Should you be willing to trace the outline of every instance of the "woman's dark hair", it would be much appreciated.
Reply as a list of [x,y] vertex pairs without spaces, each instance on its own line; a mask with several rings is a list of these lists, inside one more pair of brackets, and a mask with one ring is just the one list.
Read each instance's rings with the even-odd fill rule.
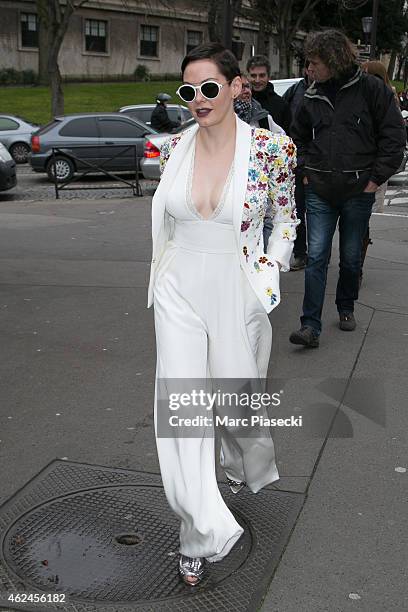
[[307,35],[304,47],[305,55],[308,60],[317,57],[325,64],[330,71],[333,77],[337,79],[345,74],[349,73],[352,69],[357,67],[356,62],[356,51],[351,42],[342,32],[331,29],[318,32],[313,32]]
[[214,42],[212,43],[205,43],[195,47],[184,57],[181,67],[182,79],[186,67],[192,62],[199,60],[208,59],[214,62],[218,69],[229,82],[241,74],[238,62],[234,54],[219,43]]

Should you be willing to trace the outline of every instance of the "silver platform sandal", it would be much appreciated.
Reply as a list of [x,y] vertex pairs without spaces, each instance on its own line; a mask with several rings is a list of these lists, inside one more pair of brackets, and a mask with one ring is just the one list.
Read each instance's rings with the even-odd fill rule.
[[[205,559],[200,557],[196,558],[189,557],[184,555],[180,555],[179,564],[179,573],[181,578],[186,585],[193,587],[197,586],[201,581],[203,577],[205,565]],[[187,579],[189,578],[194,578],[194,582]]]
[[244,481],[241,482],[233,480],[227,477],[227,481],[230,488],[233,494],[237,494],[242,488],[246,486],[246,482]]

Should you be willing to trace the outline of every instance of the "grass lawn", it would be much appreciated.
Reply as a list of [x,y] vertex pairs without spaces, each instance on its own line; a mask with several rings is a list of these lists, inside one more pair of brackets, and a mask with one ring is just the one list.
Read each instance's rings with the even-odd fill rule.
[[[65,113],[115,111],[122,106],[141,103],[154,103],[156,95],[160,92],[166,92],[173,96],[172,102],[177,103],[180,99],[174,94],[181,82],[177,81],[153,81],[155,82],[131,83],[80,83],[64,85]],[[17,115],[37,124],[44,124],[51,120],[50,99],[50,92],[47,87],[0,87],[0,113]]]
[[[154,82],[98,83],[80,83],[64,85],[65,103],[65,113],[115,111],[122,106],[129,104],[148,103],[154,103],[156,95],[160,92],[166,92],[173,96],[172,102],[180,102],[175,93],[180,83],[179,81],[152,81]],[[50,100],[50,93],[47,87],[0,87],[0,113],[18,115],[34,123],[45,124],[51,119]],[[394,82],[398,92],[403,88],[403,82]]]

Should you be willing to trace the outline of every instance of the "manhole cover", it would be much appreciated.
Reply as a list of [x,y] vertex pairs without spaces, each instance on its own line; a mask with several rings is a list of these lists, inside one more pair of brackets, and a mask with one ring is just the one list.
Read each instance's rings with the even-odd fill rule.
[[[242,491],[237,497],[229,493],[228,487],[221,485],[222,494],[245,532],[230,554],[221,563],[209,564],[206,579],[194,593],[180,582],[177,575],[178,549],[178,520],[169,509],[158,475],[65,462],[57,460],[51,464],[0,509],[0,592],[4,592],[0,607],[19,610],[63,610],[80,612],[103,611],[156,611],[255,610],[263,593],[261,586],[266,586],[303,502],[303,495],[265,489],[256,495]],[[56,603],[51,598],[41,605],[27,601],[7,602],[6,592],[65,594],[65,603]]]

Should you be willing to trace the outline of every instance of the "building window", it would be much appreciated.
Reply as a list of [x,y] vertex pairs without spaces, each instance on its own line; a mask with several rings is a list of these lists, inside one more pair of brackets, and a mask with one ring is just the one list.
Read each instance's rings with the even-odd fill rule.
[[148,26],[142,25],[141,28],[140,53],[141,56],[158,57],[158,34],[159,28],[155,26]]
[[197,31],[187,30],[187,37],[186,54],[187,54],[195,47],[201,44],[203,39],[203,35],[201,31]]
[[107,53],[107,21],[85,19],[85,50],[88,52],[103,53]]
[[34,48],[38,48],[38,20],[36,14],[28,13],[21,13],[20,17],[21,21],[21,46],[24,47]]

